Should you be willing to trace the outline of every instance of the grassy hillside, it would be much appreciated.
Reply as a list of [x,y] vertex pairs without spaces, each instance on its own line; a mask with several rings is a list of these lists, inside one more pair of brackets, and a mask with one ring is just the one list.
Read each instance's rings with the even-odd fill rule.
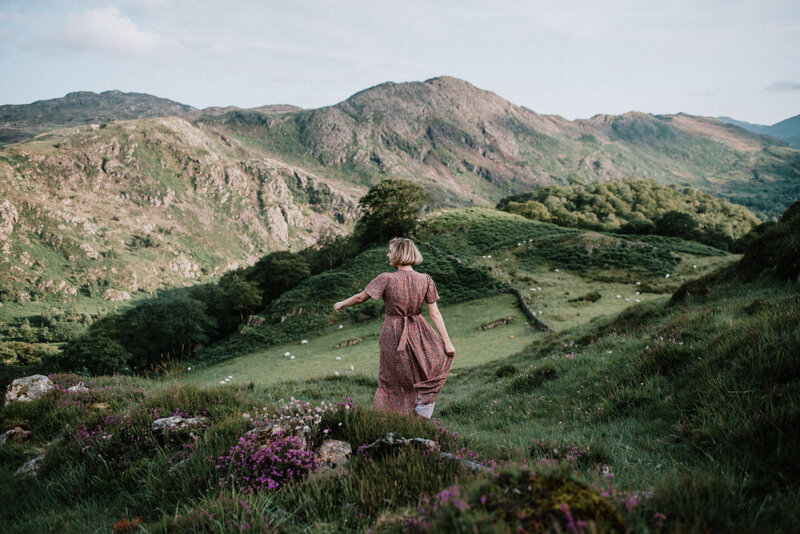
[[[634,531],[791,531],[800,519],[797,467],[790,445],[797,440],[800,336],[800,303],[795,286],[765,277],[749,283],[731,273],[725,281],[705,281],[706,293],[688,293],[669,307],[661,300],[632,307],[616,315],[543,337],[515,355],[496,361],[454,370],[438,402],[436,425],[377,414],[368,409],[376,380],[360,373],[281,382],[270,387],[246,381],[200,388],[172,381],[97,377],[83,394],[63,391],[80,378],[73,375],[53,376],[61,388],[33,403],[17,403],[0,408],[0,429],[19,425],[33,432],[31,442],[2,446],[2,501],[19,503],[0,512],[3,524],[15,531],[107,531],[121,519],[139,520],[149,532],[205,531],[226,533],[247,523],[259,532],[264,522],[283,532],[384,530],[391,531],[490,531],[502,519],[509,527],[558,524],[568,530],[571,521],[593,521],[601,532],[613,532],[621,520]],[[250,492],[244,478],[220,483],[228,473],[227,463],[206,461],[226,455],[258,413],[312,412],[319,401],[341,402],[349,396],[358,407],[325,409],[312,435],[332,435],[357,447],[390,431],[434,439],[447,451],[496,467],[496,476],[474,476],[453,462],[413,449],[375,457],[356,456],[342,471],[286,483],[280,490]],[[161,443],[153,438],[148,426],[154,417],[172,413],[209,416],[209,422],[194,440]],[[15,481],[11,471],[44,449],[48,451],[42,476]],[[291,396],[311,403],[307,409],[277,401]],[[530,498],[511,490],[536,487]],[[333,353],[329,347],[308,345],[309,350]]]
[[0,130],[0,145],[18,142],[38,134],[60,128],[85,126],[92,123],[99,124],[113,121],[172,116],[182,116],[197,110],[193,107],[150,95],[139,93],[124,93],[120,91],[106,91],[98,94],[90,91],[68,93],[65,97],[34,102],[30,104],[0,106],[0,122],[3,126]]
[[[532,301],[545,300],[539,308],[551,315],[554,325],[574,321],[582,313],[571,299],[596,291],[614,301],[621,292],[620,303],[644,299],[639,293],[664,294],[678,287],[683,279],[696,277],[710,267],[730,262],[732,258],[722,251],[682,240],[652,236],[644,240],[565,228],[486,208],[462,208],[432,214],[421,227],[419,237],[425,260],[417,269],[431,275],[440,289],[441,304],[446,306],[505,292],[510,284],[526,289]],[[206,363],[282,345],[291,344],[323,334],[333,324],[356,324],[382,315],[382,303],[371,302],[336,315],[332,308],[334,303],[362,290],[371,279],[388,269],[384,246],[365,251],[338,267],[306,279],[271,303],[260,315],[266,322],[257,326],[244,328],[224,341],[201,351],[197,358]],[[582,318],[592,317],[597,313],[584,310]],[[592,309],[605,309],[605,302]]]

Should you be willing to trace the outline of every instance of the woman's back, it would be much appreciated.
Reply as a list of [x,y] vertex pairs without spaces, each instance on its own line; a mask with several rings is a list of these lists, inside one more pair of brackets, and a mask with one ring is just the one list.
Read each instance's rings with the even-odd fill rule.
[[411,270],[398,269],[395,273],[383,273],[370,283],[365,291],[374,298],[383,298],[385,303],[385,310],[388,315],[417,315],[422,312],[423,302],[433,303],[439,298],[435,285],[429,275]]

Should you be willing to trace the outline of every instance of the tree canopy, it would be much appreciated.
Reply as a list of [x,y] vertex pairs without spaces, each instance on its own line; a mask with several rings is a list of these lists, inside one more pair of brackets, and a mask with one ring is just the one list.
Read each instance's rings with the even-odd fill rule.
[[359,200],[359,205],[363,213],[356,230],[363,241],[368,242],[375,242],[384,241],[396,237],[408,237],[413,234],[421,211],[430,198],[427,192],[420,186],[408,180],[393,179],[383,181],[372,187],[366,195]]

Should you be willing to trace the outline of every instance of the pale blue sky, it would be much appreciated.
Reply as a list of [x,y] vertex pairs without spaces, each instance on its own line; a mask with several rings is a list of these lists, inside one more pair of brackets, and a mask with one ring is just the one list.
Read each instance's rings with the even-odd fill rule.
[[709,116],[724,116],[767,125],[800,113],[800,0],[745,0],[470,1],[404,0],[400,1],[300,0],[275,1],[135,0],[114,1],[0,0],[0,104],[18,104],[58,97],[72,91],[116,89],[149,93],[199,107],[233,105],[244,107],[285,103],[311,108],[334,104],[365,88],[386,81],[403,82],[450,74],[540,113],[583,119],[598,113],[618,114],[633,110],[654,113],[687,113]]

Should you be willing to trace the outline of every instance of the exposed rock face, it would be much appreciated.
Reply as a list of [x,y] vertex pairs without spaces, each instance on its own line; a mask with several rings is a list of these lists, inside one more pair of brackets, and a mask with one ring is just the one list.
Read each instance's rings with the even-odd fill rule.
[[327,471],[345,465],[352,453],[352,449],[349,443],[342,441],[329,439],[323,441],[317,452],[320,463],[320,470]]
[[0,435],[0,445],[9,442],[20,443],[28,440],[32,432],[23,429],[20,427],[15,427],[1,434]]
[[24,464],[16,470],[15,474],[22,476],[36,476],[42,469],[44,460],[46,455],[42,454],[29,461]]
[[13,380],[6,393],[5,398],[6,403],[16,401],[29,402],[34,400],[55,387],[48,377],[39,374]]

